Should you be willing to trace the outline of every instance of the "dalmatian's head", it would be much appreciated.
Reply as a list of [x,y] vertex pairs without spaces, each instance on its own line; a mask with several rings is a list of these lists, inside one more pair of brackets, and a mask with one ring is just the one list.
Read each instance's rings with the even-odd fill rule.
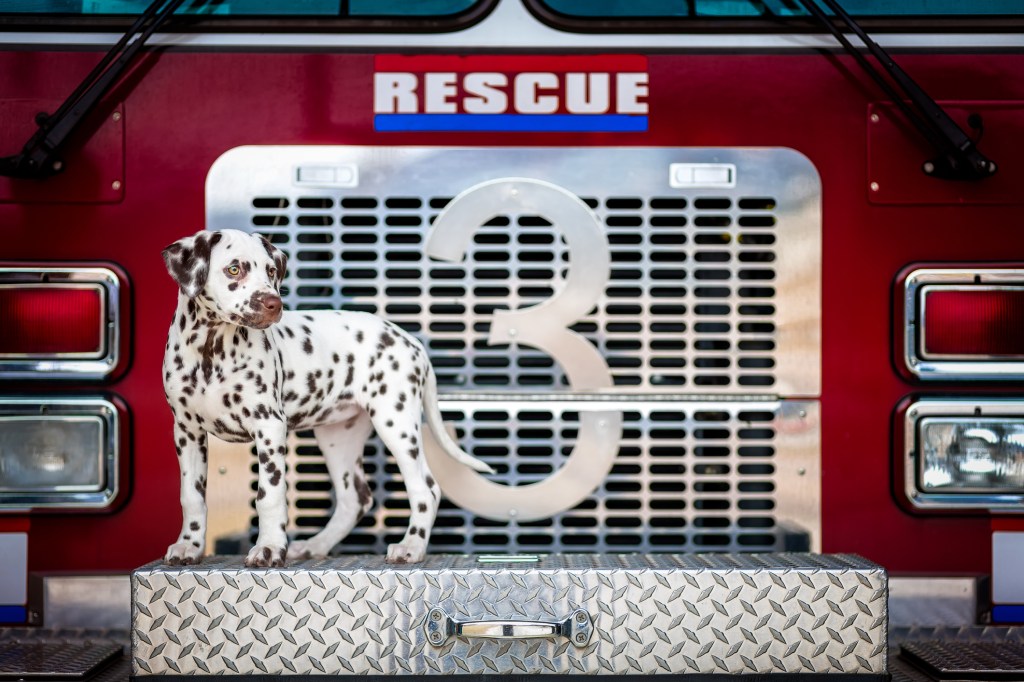
[[263,237],[235,230],[223,230],[215,232],[202,231],[171,244],[162,253],[168,272],[178,284],[183,294],[211,312],[221,321],[259,329],[264,329],[280,320],[283,307],[279,292],[280,285],[285,273],[287,256]]

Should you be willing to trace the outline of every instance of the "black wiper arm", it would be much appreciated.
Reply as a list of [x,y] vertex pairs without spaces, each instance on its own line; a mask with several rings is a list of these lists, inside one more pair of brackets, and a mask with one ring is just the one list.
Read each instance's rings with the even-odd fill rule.
[[[939,152],[939,156],[922,164],[922,171],[933,177],[954,180],[979,180],[992,176],[997,170],[997,165],[978,150],[975,143],[953,119],[908,75],[894,61],[853,19],[835,0],[798,0],[803,7],[826,27],[886,93],[903,113]],[[849,40],[818,5],[818,1],[830,9],[864,44],[892,80],[903,92],[899,92]],[[981,126],[979,115],[977,128]]]
[[[167,21],[186,0],[154,0],[138,18],[124,35],[53,114],[40,113],[36,117],[37,130],[29,139],[19,153],[0,159],[0,176],[41,179],[57,174],[65,168],[61,155],[62,147],[67,139],[108,90],[114,85],[153,32]],[[136,41],[131,39],[141,32]]]

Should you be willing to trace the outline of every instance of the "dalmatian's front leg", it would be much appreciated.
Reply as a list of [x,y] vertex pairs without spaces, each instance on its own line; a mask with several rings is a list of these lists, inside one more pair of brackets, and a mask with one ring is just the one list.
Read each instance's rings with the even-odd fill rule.
[[173,565],[199,564],[204,552],[207,521],[207,510],[205,497],[207,477],[207,434],[196,425],[191,429],[178,419],[174,428],[175,443],[181,474],[180,501],[182,508],[182,526],[177,542],[169,546],[165,558],[166,563]]
[[246,567],[279,567],[284,565],[287,542],[286,529],[287,517],[286,484],[284,480],[287,428],[283,421],[267,420],[257,423],[255,442],[259,459],[258,476],[258,486],[255,506],[259,520],[259,531],[256,544],[248,554],[245,560]]

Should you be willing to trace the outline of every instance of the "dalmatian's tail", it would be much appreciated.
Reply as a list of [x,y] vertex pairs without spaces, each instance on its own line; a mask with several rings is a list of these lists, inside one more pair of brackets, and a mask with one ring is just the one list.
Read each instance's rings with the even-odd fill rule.
[[444,425],[438,401],[437,382],[433,370],[429,367],[424,388],[423,404],[426,420],[435,438],[445,452],[459,462],[481,473],[494,473],[493,468],[484,462],[463,451],[457,443],[452,439]]

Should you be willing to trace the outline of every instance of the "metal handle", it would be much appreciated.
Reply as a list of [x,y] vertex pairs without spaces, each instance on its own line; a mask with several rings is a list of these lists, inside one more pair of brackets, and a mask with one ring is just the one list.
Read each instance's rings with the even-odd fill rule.
[[593,629],[590,615],[584,609],[577,609],[562,621],[530,620],[491,620],[463,621],[452,619],[441,607],[435,607],[429,612],[424,625],[428,641],[435,646],[441,646],[451,637],[467,637],[499,639],[521,639],[565,637],[576,647],[585,647],[589,640]]

